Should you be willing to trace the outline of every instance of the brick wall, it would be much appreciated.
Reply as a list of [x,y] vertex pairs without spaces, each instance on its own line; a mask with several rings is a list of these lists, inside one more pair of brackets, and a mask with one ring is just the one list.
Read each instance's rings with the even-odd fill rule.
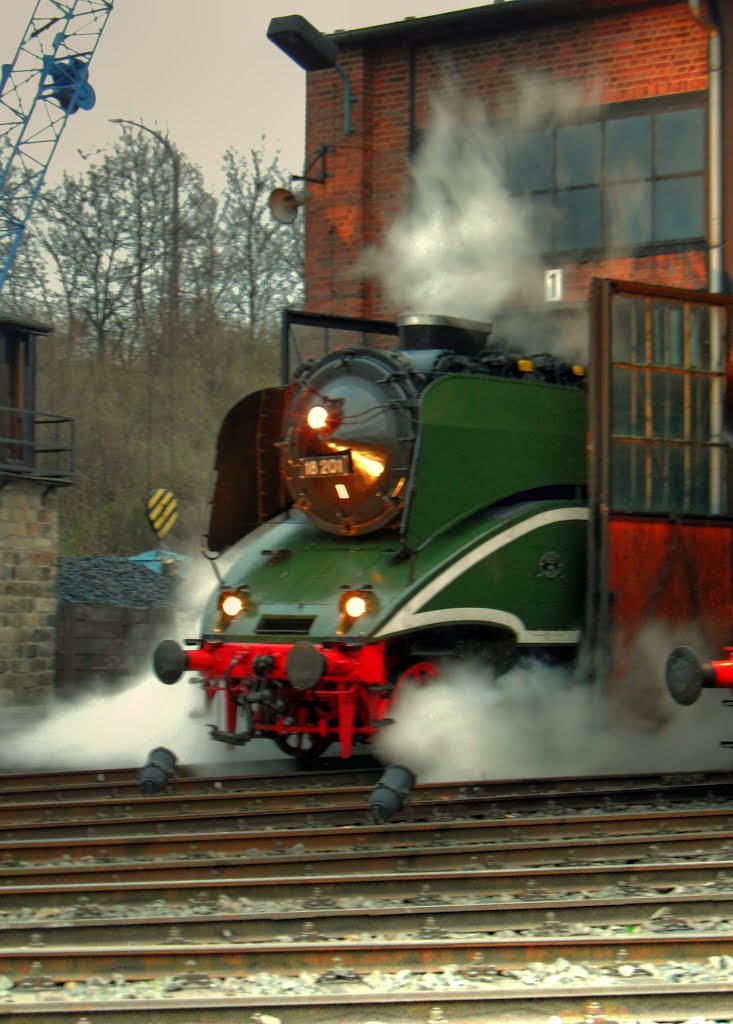
[[0,491],[0,706],[21,707],[44,704],[54,693],[56,633],[56,577],[58,534],[58,521],[54,492],[46,493],[43,487],[28,481],[5,480]]
[[0,490],[0,708],[9,709],[41,708],[58,695],[66,695],[119,685],[143,668],[150,668],[153,648],[171,629],[174,613],[170,607],[135,608],[101,605],[57,604],[58,520],[54,492],[45,493],[44,487],[28,481],[6,479]]
[[[427,122],[430,98],[448,74],[466,94],[484,101],[490,114],[510,110],[518,94],[518,71],[551,75],[580,87],[593,103],[609,104],[706,90],[708,34],[691,18],[687,3],[627,3],[614,10],[611,0],[594,5],[596,13],[552,24],[474,33],[468,38],[423,42],[403,36],[373,36],[366,45],[354,46],[346,38],[338,59],[349,76],[357,99],[352,111],[356,134],[343,134],[343,92],[340,77],[330,69],[307,75],[307,154],[328,143],[336,148],[327,158],[330,177],[324,186],[312,185],[306,211],[306,309],[362,316],[391,317],[400,311],[390,309],[375,285],[361,280],[357,268],[364,248],[381,238],[385,228],[406,201],[411,104],[411,66],[414,70],[414,127],[419,131]],[[697,288],[707,286],[706,253],[690,251],[578,263],[568,267],[566,296],[569,301],[586,298],[591,275],[611,276]]]

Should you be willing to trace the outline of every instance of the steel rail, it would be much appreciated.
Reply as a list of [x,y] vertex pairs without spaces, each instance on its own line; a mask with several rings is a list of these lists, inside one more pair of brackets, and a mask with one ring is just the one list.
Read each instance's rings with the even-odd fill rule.
[[[47,821],[38,829],[29,824],[5,829],[0,846],[0,859],[21,849],[40,850],[63,839],[67,852],[83,846],[87,850],[100,846],[137,846],[154,843],[159,850],[169,844],[171,850],[190,840],[192,830],[204,830],[207,838],[224,843],[227,835],[239,837],[239,842],[257,846],[261,850],[275,850],[287,842],[296,841],[308,851],[332,851],[353,844],[354,830],[330,824],[316,826],[312,823],[313,811],[309,808],[302,809],[301,817],[311,821],[310,827],[297,827],[277,830],[258,819],[259,829],[247,828],[252,823],[245,817],[216,817],[186,813],[186,803],[178,805],[178,814],[152,820],[135,817],[133,808],[128,808],[125,818],[109,815],[106,808],[100,810],[94,824]],[[652,808],[630,811],[619,808],[612,813],[566,814],[560,817],[545,814],[528,817],[508,813],[501,816],[456,818],[450,820],[450,833],[458,842],[496,845],[521,837],[591,839],[606,836],[637,835],[645,824],[648,834],[687,833],[693,834],[708,831],[733,831],[733,810],[729,805],[701,808]],[[358,825],[360,842],[382,847],[419,844],[420,837],[434,835],[449,824],[445,819],[426,821],[404,821],[378,826],[367,820]]]
[[[167,793],[175,799],[205,796],[215,793],[249,793],[255,784],[255,795],[267,797],[278,795],[321,792],[326,800],[343,792],[366,792],[378,779],[382,769],[369,758],[358,758],[370,762],[372,767],[301,772],[292,763],[280,764],[277,772],[272,771],[270,763],[246,762],[239,765],[237,774],[232,774],[232,766],[206,766],[212,774],[194,774],[194,768],[178,768]],[[436,798],[443,790],[462,795],[475,791],[498,800],[524,797],[599,796],[639,792],[703,792],[712,787],[733,787],[733,772],[716,771],[693,773],[656,773],[598,777],[594,779],[568,776],[546,779],[482,780],[421,783],[416,790]],[[113,769],[94,772],[45,773],[34,775],[0,776],[0,794],[3,804],[37,803],[48,804],[50,795],[55,801],[83,802],[118,798],[124,800],[141,797],[137,769]],[[151,797],[142,797],[142,802],[150,801]]]
[[166,905],[184,901],[205,905],[228,899],[250,905],[264,904],[268,912],[282,900],[301,905],[317,897],[340,899],[361,899],[367,904],[379,900],[386,904],[399,904],[433,891],[447,900],[464,898],[468,892],[473,899],[521,899],[535,902],[578,893],[588,895],[612,891],[615,896],[668,896],[681,888],[704,894],[733,890],[733,863],[683,863],[585,866],[579,874],[578,867],[494,869],[477,868],[471,871],[420,871],[335,875],[322,878],[312,875],[274,875],[255,879],[245,873],[237,879],[222,880],[198,877],[174,880],[164,885],[148,878],[120,881],[101,874],[91,883],[68,882],[51,885],[43,875],[39,884],[6,885],[0,890],[4,912],[37,907],[64,908],[76,906],[104,907],[121,903],[134,906],[155,900]]
[[[222,762],[195,766],[176,765],[175,776],[176,784],[197,786],[221,781],[223,785],[239,783],[243,784],[255,779],[262,788],[275,787],[293,788],[294,779],[313,780],[314,786],[355,785],[369,785],[381,769],[371,756],[357,755],[345,765],[337,758],[321,757],[315,771],[299,771],[294,761],[288,758],[269,761]],[[139,793],[139,767],[74,770],[59,769],[41,772],[15,773],[6,772],[0,764],[0,796],[56,793],[57,791],[87,789],[94,792],[119,786],[130,786]],[[662,774],[657,777],[662,779],[673,776]]]
[[[112,828],[132,826],[137,835],[89,836],[90,823],[68,820],[69,835],[43,822],[42,837],[0,846],[3,941],[0,973],[14,980],[12,990],[0,999],[1,1024],[45,1024],[51,1011],[66,1023],[145,1020],[147,985],[160,984],[167,997],[149,1001],[150,1020],[181,1024],[244,1023],[247,1008],[284,1014],[281,1024],[341,1024],[377,1014],[388,1024],[445,1020],[455,1024],[546,1021],[549,1013],[581,1015],[599,986],[632,994],[611,1004],[619,1015],[661,1011],[660,994],[667,987],[667,1021],[699,1011],[701,997],[720,1020],[732,998],[724,971],[733,950],[733,933],[725,925],[733,900],[731,811],[711,809],[706,794],[725,791],[707,777],[676,776],[671,790],[655,779],[617,779],[603,798],[595,780],[574,780],[562,799],[548,799],[547,783],[508,788],[491,802],[483,786],[420,788],[409,812],[417,819],[385,827],[338,823],[340,810],[316,788],[323,779],[279,777],[273,804],[266,803],[267,785],[252,775],[251,793],[264,793],[261,813],[242,815],[242,823],[215,815],[230,831],[201,831],[226,802],[217,788],[193,801],[205,813],[170,811],[189,799],[182,794],[131,803],[130,815],[154,815],[151,821],[120,821],[120,797],[111,797]],[[508,971],[564,961],[591,968],[589,982],[521,988]],[[643,975],[641,963],[658,963],[661,971],[680,958],[690,963],[689,980],[673,986]],[[361,982],[409,971],[419,991],[386,994]],[[278,986],[306,974],[317,983],[306,996],[278,995]],[[252,979],[259,973],[272,978],[273,994],[264,998]],[[644,812],[619,809],[619,801],[638,804],[640,792],[653,802]],[[125,994],[138,985],[129,1007],[110,1005],[110,996]],[[340,800],[348,807],[359,787],[341,786]],[[188,831],[165,835],[166,820]],[[62,795],[54,807],[84,803]],[[446,1002],[443,1017],[425,1005]],[[296,828],[274,829],[280,815]],[[124,916],[124,900],[142,915]],[[710,957],[720,958],[705,971],[695,972]],[[24,814],[32,803],[23,797],[16,803]],[[627,986],[623,968],[635,976]]]
[[[598,843],[598,858],[578,859],[576,844],[566,847],[565,857],[558,843],[550,850],[548,844],[529,847],[526,852],[519,843],[512,849],[505,847],[503,857],[476,854],[474,848],[456,850],[436,848],[414,851],[365,855],[331,854],[314,855],[306,860],[298,857],[239,858],[222,855],[207,857],[193,854],[187,859],[178,861],[166,860],[113,861],[105,863],[46,864],[27,867],[4,863],[0,892],[7,886],[38,880],[50,880],[77,885],[96,882],[106,877],[134,882],[140,878],[157,883],[202,880],[199,885],[215,879],[234,881],[239,880],[272,879],[278,877],[278,869],[288,866],[305,878],[329,880],[356,872],[360,879],[409,871],[472,871],[487,867],[515,872],[519,869],[531,869],[535,874],[544,868],[568,866],[577,873],[595,865],[606,868],[627,866],[636,871],[645,863],[654,864],[668,858],[675,860],[671,852],[661,853],[658,842],[642,844],[626,843],[617,845],[615,862]],[[696,848],[687,840],[676,847],[678,867],[688,866],[682,858],[691,858],[688,865],[713,864],[718,871],[729,871],[733,866],[733,859],[728,853],[708,853],[695,860]]]
[[298,842],[277,852],[262,853],[237,834],[192,835],[181,837],[178,856],[171,854],[171,837],[167,837],[158,845],[149,836],[139,843],[109,841],[95,852],[89,840],[69,840],[62,855],[57,845],[48,843],[0,845],[4,885],[41,877],[80,882],[111,872],[121,877],[141,875],[156,880],[190,877],[203,872],[218,877],[272,877],[273,873],[289,866],[291,871],[325,877],[359,871],[362,875],[393,870],[470,870],[480,867],[549,867],[570,864],[579,868],[595,864],[657,862],[664,860],[716,861],[723,870],[733,855],[733,833],[717,830],[687,834],[651,834],[508,842],[499,845],[451,844],[440,838],[431,844],[375,849],[344,848],[333,851],[308,851]]
[[226,898],[220,905],[181,904],[164,915],[152,910],[146,916],[106,915],[91,905],[77,904],[79,917],[32,920],[4,919],[0,939],[0,947],[34,947],[38,954],[56,945],[84,947],[101,944],[123,943],[128,947],[172,942],[218,943],[222,942],[257,943],[281,940],[286,934],[291,941],[306,938],[311,930],[333,940],[377,934],[384,936],[431,934],[446,937],[475,933],[487,937],[499,937],[507,930],[532,935],[590,935],[610,929],[623,929],[626,934],[652,934],[658,931],[696,930],[711,933],[733,932],[733,885],[727,894],[668,894],[664,896],[499,902],[481,901],[452,903],[433,891],[422,893],[400,906],[335,906],[322,896],[303,901],[305,905],[295,909],[284,900],[278,909],[237,908]]
[[[49,804],[49,799],[0,804],[0,826],[18,833],[24,825],[33,826],[38,832],[67,827],[98,827],[101,820],[133,816],[136,821],[163,822],[173,817],[180,822],[181,814],[213,822],[233,816],[252,821],[252,829],[262,820],[287,828],[307,810],[329,819],[333,825],[358,824],[368,820],[367,799],[369,788],[362,786],[341,786],[329,792],[310,788],[234,790],[216,789],[184,795],[178,792],[153,796],[119,797],[107,792],[101,801],[100,794],[85,800],[65,799]],[[490,786],[437,784],[417,787],[410,803],[401,816],[404,821],[417,821],[444,816],[473,816],[500,817],[502,813],[568,815],[598,811],[599,798],[609,798],[609,790],[531,793],[530,786],[521,791],[494,792]],[[703,785],[681,785],[663,790],[656,784],[623,789],[626,806],[668,808],[672,799],[679,805],[683,797],[697,806],[719,799],[721,803],[731,796],[733,781],[708,781]],[[186,809],[180,812],[182,799]]]
[[562,1020],[585,1020],[592,1006],[610,1019],[633,1018],[641,1024],[651,1020],[682,1021],[698,1015],[704,1005],[709,1019],[733,1018],[733,996],[728,984],[703,983],[689,986],[621,984],[606,988],[599,998],[597,986],[552,988],[541,985],[533,989],[516,986],[485,986],[476,981],[471,989],[459,991],[413,991],[381,994],[356,994],[343,990],[345,985],[324,985],[325,992],[302,996],[231,995],[224,998],[215,992],[156,999],[112,1000],[102,1004],[74,999],[73,1004],[43,1001],[0,1005],[0,1018],[4,1024],[78,1024],[84,1017],[92,1024],[240,1024],[258,1019],[245,1011],[282,1015],[283,1024],[343,1024],[377,1018],[381,1024],[424,1024],[431,1020],[455,1024],[546,1024],[549,1015],[562,1015]]
[[217,944],[191,943],[135,946],[112,944],[89,949],[70,946],[0,948],[0,972],[20,981],[29,975],[32,963],[40,962],[42,973],[57,983],[120,974],[129,980],[159,978],[191,971],[197,974],[249,977],[257,971],[296,975],[303,971],[325,972],[332,965],[335,952],[345,966],[364,971],[376,969],[407,970],[417,973],[455,967],[470,967],[472,957],[480,952],[494,968],[513,969],[538,961],[560,958],[613,967],[622,949],[633,960],[646,963],[660,963],[679,959],[691,961],[733,953],[733,935],[687,934],[682,932],[674,934],[625,935],[616,937],[564,936],[489,939],[484,937],[356,940],[346,940],[335,945],[323,939],[269,943],[242,943],[223,940]]

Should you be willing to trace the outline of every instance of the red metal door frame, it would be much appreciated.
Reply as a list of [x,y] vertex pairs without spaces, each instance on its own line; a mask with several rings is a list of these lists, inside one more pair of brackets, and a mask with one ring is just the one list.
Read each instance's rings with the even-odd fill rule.
[[[619,665],[619,652],[644,623],[653,619],[673,623],[693,618],[714,645],[723,643],[729,635],[733,594],[731,586],[732,529],[730,493],[730,451],[713,438],[715,423],[711,424],[710,452],[715,449],[722,479],[725,483],[721,510],[715,515],[688,514],[683,508],[620,508],[614,494],[613,469],[614,427],[614,370],[620,367],[614,360],[614,301],[620,297],[633,297],[646,303],[645,330],[649,330],[655,303],[681,304],[685,324],[691,307],[706,307],[721,311],[720,360],[718,370],[707,375],[719,382],[729,360],[733,297],[682,289],[597,278],[592,282],[590,319],[588,447],[589,507],[588,577],[585,636],[589,661],[598,680],[612,682]],[[726,386],[723,410],[727,422],[733,388]],[[644,371],[671,371],[670,365],[649,366]],[[691,373],[685,360],[678,374]],[[728,365],[727,384],[733,376]],[[646,443],[663,445],[651,438]]]

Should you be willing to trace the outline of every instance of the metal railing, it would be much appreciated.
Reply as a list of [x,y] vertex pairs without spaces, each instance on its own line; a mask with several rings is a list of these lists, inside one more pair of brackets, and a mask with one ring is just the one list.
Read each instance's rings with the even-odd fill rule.
[[31,410],[0,406],[0,477],[20,477],[60,486],[72,483],[73,461],[74,420],[68,417]]
[[333,350],[371,345],[377,348],[397,348],[398,325],[394,322],[307,312],[285,308],[282,312],[281,325],[281,383],[287,385],[290,381],[291,372],[299,365],[307,360],[321,358]]

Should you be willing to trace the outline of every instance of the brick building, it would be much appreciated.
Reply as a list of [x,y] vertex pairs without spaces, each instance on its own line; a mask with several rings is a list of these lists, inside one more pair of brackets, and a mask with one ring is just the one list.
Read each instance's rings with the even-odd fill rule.
[[[383,242],[387,228],[412,200],[408,164],[424,145],[432,101],[447,79],[468,100],[480,100],[488,125],[499,125],[504,152],[498,155],[509,191],[530,208],[542,211],[535,224],[540,272],[528,272],[524,300],[544,297],[544,270],[562,270],[560,298],[569,303],[585,301],[592,276],[605,276],[729,293],[733,267],[733,206],[728,187],[733,178],[733,10],[728,4],[685,0],[506,0],[488,6],[332,34],[342,75],[328,67],[308,73],[306,165],[327,170],[325,183],[309,185],[306,204],[306,309],[382,318],[402,312],[379,284],[354,272],[366,247]],[[570,109],[524,123],[520,111],[528,81],[540,93],[560,81],[574,93]],[[344,131],[344,74],[353,91],[352,132]]]
[[50,333],[50,327],[12,315],[0,315],[0,707],[33,707],[48,701],[54,692],[56,653],[56,572],[58,557],[58,514],[54,498],[56,488],[71,483],[72,425],[68,418],[38,412],[35,406],[37,341]]
[[[733,283],[733,4],[722,0],[501,0],[485,6],[323,36],[269,33],[272,40],[307,71],[306,193],[306,310],[387,319],[411,313],[494,321],[493,337],[527,353],[576,350],[589,360],[589,559],[586,634],[594,651],[611,646],[611,625],[626,640],[647,621],[710,623],[713,651],[729,631],[733,550],[729,526],[733,500],[733,402],[729,361]],[[381,274],[368,276],[358,270],[374,245]],[[353,94],[349,125],[344,104],[346,82]],[[436,99],[447,92],[452,96],[436,117]],[[316,344],[299,352],[317,355]]]

